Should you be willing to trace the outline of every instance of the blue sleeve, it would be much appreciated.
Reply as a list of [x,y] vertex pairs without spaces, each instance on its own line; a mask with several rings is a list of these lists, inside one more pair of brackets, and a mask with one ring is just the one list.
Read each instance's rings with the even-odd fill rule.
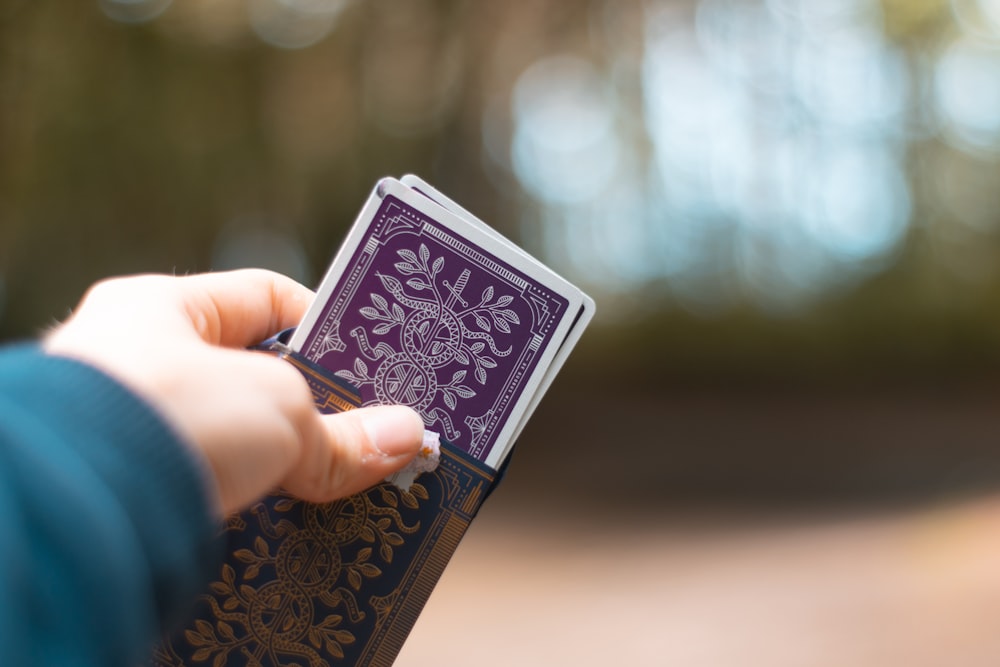
[[73,360],[46,355],[31,345],[0,350],[0,665],[135,665],[143,662],[158,634],[182,617],[218,566],[221,552],[207,494],[205,472],[191,452],[148,405],[103,373]]

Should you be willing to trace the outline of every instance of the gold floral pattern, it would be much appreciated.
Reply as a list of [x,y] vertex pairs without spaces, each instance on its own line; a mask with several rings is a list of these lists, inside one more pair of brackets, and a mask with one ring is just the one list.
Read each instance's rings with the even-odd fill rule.
[[[326,665],[378,667],[390,665],[494,479],[494,471],[444,442],[438,469],[422,475],[405,491],[387,482],[355,495],[326,505],[303,502],[279,492],[227,521],[228,558],[196,607],[194,621],[156,648],[152,662],[159,667],[201,666],[224,667],[320,667]],[[296,364],[308,379],[318,405],[337,411],[356,402],[357,398],[308,367]]]

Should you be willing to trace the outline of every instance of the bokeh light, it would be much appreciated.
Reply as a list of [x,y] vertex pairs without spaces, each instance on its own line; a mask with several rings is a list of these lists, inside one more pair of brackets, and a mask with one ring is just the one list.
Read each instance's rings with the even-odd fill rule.
[[947,139],[960,146],[975,150],[1000,151],[1000,45],[992,46],[966,36],[960,36],[944,48],[937,61],[935,75],[934,101]]
[[994,30],[1000,30],[1000,3],[996,0],[977,0],[976,4],[986,20],[987,19]]
[[587,61],[569,56],[554,56],[536,63],[521,76],[514,89],[513,102],[516,129],[512,146],[514,168],[525,187],[542,200],[551,203],[571,204],[599,197],[618,168],[618,142],[614,132],[614,109],[606,82]]
[[[872,0],[691,0],[684,2],[592,3],[585,17],[559,14],[567,25],[581,25],[581,36],[552,39],[555,17],[530,4],[481,14],[482,26],[493,25],[496,35],[473,40],[449,23],[427,2],[367,7],[348,0],[225,0],[172,7],[170,0],[98,0],[104,13],[118,22],[141,23],[159,19],[168,34],[219,33],[219,44],[237,44],[237,25],[270,46],[297,51],[322,44],[330,55],[273,65],[265,77],[264,125],[287,170],[289,196],[295,200],[311,190],[299,178],[353,151],[357,134],[372,131],[399,146],[442,140],[432,162],[437,166],[473,135],[480,140],[480,168],[501,199],[518,202],[516,214],[499,225],[574,281],[623,308],[668,309],[676,305],[701,318],[749,307],[766,317],[806,312],[829,299],[847,294],[909,257],[903,252],[916,235],[937,246],[930,253],[945,269],[986,276],[955,258],[997,229],[992,183],[1000,152],[1000,1],[928,0],[912,11],[901,3]],[[353,66],[337,57],[362,23],[367,29]],[[654,300],[620,297],[642,293]]]
[[796,3],[705,0],[697,4],[693,20],[671,4],[648,5],[641,62],[641,108],[649,149],[647,158],[621,139],[619,110],[629,105],[610,77],[581,55],[549,56],[526,68],[513,88],[513,161],[516,177],[546,212],[540,219],[548,251],[572,276],[597,290],[622,293],[660,282],[683,305],[716,311],[746,300],[770,312],[808,307],[816,297],[857,283],[881,268],[906,236],[911,217],[909,186],[900,162],[904,121],[913,101],[906,59],[881,36],[877,7],[865,2]]
[[254,31],[265,43],[285,49],[297,49],[309,47],[319,42],[328,36],[336,25],[337,17],[347,4],[347,0],[249,0],[249,20]]
[[795,96],[801,100],[808,112],[823,124],[858,132],[870,131],[882,135],[898,132],[910,95],[909,76],[903,55],[884,41],[882,33],[869,24],[838,31],[821,38],[808,40],[796,54]]
[[884,255],[896,246],[904,233],[910,214],[908,188],[899,165],[891,154],[882,147],[869,145],[853,146],[833,146],[814,167],[815,171],[806,191],[808,202],[802,211],[805,228],[835,257],[848,262],[861,262]]
[[822,38],[842,28],[855,26],[879,19],[880,8],[877,0],[766,0],[766,4],[776,17],[793,30],[800,29],[812,37]]

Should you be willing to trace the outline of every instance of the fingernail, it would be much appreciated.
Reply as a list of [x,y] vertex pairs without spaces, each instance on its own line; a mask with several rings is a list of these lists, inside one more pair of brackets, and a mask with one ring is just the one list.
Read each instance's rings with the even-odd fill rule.
[[384,456],[393,457],[414,454],[421,446],[424,430],[422,420],[416,412],[409,408],[401,406],[382,406],[365,410],[362,424],[375,448]]

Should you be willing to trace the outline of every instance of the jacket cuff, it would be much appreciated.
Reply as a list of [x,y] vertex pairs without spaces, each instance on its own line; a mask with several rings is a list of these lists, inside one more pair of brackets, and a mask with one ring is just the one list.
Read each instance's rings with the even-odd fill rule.
[[12,401],[44,422],[93,472],[119,504],[111,516],[126,517],[147,561],[151,587],[161,630],[180,623],[219,566],[222,554],[219,527],[213,517],[207,465],[149,404],[108,375],[93,367],[73,359],[46,354],[36,345],[22,345],[4,352],[0,390],[8,390]]

